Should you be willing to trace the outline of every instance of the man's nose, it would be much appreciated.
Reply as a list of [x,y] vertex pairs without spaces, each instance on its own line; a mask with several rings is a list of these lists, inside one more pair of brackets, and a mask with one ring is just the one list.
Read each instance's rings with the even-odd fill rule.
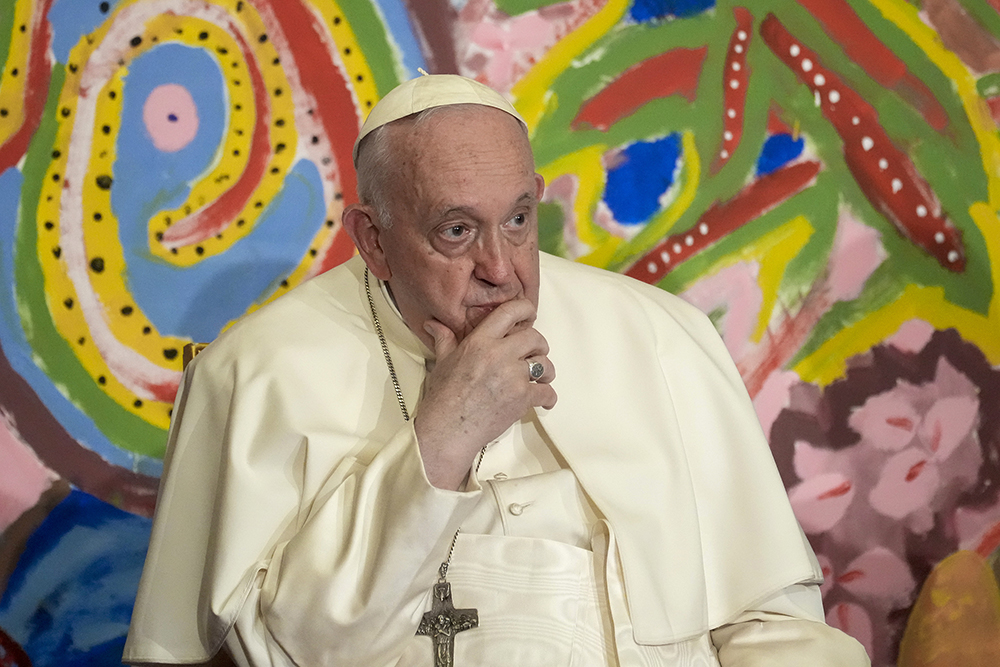
[[509,281],[513,271],[510,256],[511,247],[502,237],[489,239],[485,239],[478,248],[476,263],[475,276],[481,280],[497,286],[502,285]]

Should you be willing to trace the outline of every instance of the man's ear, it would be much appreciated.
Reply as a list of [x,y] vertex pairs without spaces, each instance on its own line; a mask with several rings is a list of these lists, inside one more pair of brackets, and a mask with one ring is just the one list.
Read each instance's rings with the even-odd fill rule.
[[360,204],[351,204],[343,211],[342,222],[344,228],[354,243],[365,262],[374,276],[383,281],[388,281],[392,276],[381,243],[381,237],[382,231],[377,222],[374,210],[368,206]]
[[544,193],[545,188],[545,184],[544,177],[537,173],[535,173],[536,191],[536,201],[540,202]]

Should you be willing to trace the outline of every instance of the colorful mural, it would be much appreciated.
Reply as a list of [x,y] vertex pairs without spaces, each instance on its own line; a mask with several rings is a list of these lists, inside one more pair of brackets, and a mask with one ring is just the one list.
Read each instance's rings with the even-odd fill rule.
[[858,637],[878,665],[1000,665],[1000,301],[994,291],[1000,277],[1000,3],[995,0],[566,0],[339,0],[0,0],[0,532],[0,665],[117,664],[145,546],[184,343],[211,340],[232,321],[352,255],[338,217],[355,193],[350,149],[367,108],[418,68],[473,76],[508,95],[528,121],[539,170],[548,183],[539,229],[543,249],[676,291],[712,316],[747,384],[798,516],[827,573],[824,595],[829,622]]

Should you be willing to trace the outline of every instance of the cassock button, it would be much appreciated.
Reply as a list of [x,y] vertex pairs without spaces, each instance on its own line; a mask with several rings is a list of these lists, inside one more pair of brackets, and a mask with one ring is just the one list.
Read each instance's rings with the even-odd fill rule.
[[493,477],[494,480],[498,481],[502,481],[507,479],[508,478],[507,474],[506,474],[502,472],[497,472]]
[[511,503],[508,508],[509,511],[512,515],[519,516],[523,513],[524,507],[523,505],[516,503]]

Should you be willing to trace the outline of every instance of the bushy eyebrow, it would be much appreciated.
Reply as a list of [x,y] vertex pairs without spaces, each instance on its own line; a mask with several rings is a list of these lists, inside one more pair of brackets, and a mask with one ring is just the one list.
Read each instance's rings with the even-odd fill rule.
[[[457,214],[458,215],[475,219],[477,218],[474,209],[466,206],[453,206],[444,209],[433,218],[435,224]],[[512,211],[520,206],[530,206],[538,202],[533,192],[527,191],[517,198],[511,208]]]

